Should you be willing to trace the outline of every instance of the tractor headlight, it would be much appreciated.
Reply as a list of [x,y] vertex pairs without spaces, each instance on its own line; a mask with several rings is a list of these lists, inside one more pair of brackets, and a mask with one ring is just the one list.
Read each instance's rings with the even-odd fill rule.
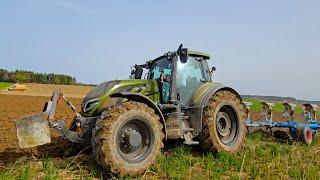
[[99,99],[97,98],[98,99],[93,99],[86,102],[84,104],[83,108],[83,112],[87,112],[88,111],[98,104],[99,103]]

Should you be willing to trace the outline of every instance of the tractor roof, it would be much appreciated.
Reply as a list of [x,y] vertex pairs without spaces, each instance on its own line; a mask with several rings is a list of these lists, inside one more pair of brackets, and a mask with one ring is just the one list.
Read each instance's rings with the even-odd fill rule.
[[[196,56],[201,57],[205,60],[209,60],[210,59],[210,55],[199,51],[196,51],[188,50],[189,56]],[[156,61],[165,56],[169,53],[171,53],[173,52],[170,52],[166,53],[164,55],[152,60],[148,61],[149,64],[151,64]]]
[[188,50],[189,55],[194,56],[199,56],[203,58],[205,60],[209,60],[210,59],[210,55],[202,52],[196,51]]

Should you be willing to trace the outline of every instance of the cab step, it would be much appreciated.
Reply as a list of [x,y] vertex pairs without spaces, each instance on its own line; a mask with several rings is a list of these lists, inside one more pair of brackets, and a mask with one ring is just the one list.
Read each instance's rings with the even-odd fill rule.
[[194,141],[193,138],[192,134],[189,132],[188,132],[183,135],[185,142],[184,140],[184,144],[189,145],[199,145],[199,142],[198,141]]
[[184,144],[187,145],[192,146],[199,145],[199,142],[197,141],[187,141],[189,142],[185,141]]

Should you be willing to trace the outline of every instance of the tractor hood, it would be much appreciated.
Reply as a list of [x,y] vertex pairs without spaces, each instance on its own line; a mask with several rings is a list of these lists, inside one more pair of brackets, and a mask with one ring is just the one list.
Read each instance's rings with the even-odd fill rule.
[[93,88],[86,96],[83,100],[84,103],[90,100],[99,98],[101,96],[105,94],[105,92],[106,92],[116,85],[120,83],[122,81],[107,81],[109,82],[104,82]]
[[88,111],[92,110],[95,106],[99,104],[100,98],[101,97],[115,86],[119,84],[120,84],[121,81],[107,81],[109,82],[104,82],[93,88],[86,96],[83,100],[82,105],[82,111],[84,114],[88,113]]
[[115,93],[122,92],[129,92],[140,93],[141,95],[148,96],[153,100],[157,102],[159,98],[157,81],[153,80],[114,80],[116,81],[112,81],[104,82],[93,88],[86,96],[83,100],[82,107],[82,114],[91,116],[92,115],[97,115],[94,113],[97,113],[103,109],[102,107],[107,106],[111,95]]

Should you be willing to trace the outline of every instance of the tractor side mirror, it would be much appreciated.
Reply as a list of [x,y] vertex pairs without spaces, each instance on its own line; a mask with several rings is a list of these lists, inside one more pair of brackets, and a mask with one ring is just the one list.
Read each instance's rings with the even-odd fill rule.
[[135,70],[133,66],[131,68],[131,73],[129,78],[131,79],[135,79]]
[[211,77],[216,70],[216,67],[212,67],[212,68],[207,70],[207,73],[210,73]]
[[178,49],[177,52],[177,53],[180,58],[181,63],[186,63],[188,58],[188,49],[187,48],[183,48],[183,45],[181,44]]
[[141,79],[142,77],[143,72],[143,68],[141,66],[137,65],[135,65],[135,66],[131,68],[131,74],[130,79]]

